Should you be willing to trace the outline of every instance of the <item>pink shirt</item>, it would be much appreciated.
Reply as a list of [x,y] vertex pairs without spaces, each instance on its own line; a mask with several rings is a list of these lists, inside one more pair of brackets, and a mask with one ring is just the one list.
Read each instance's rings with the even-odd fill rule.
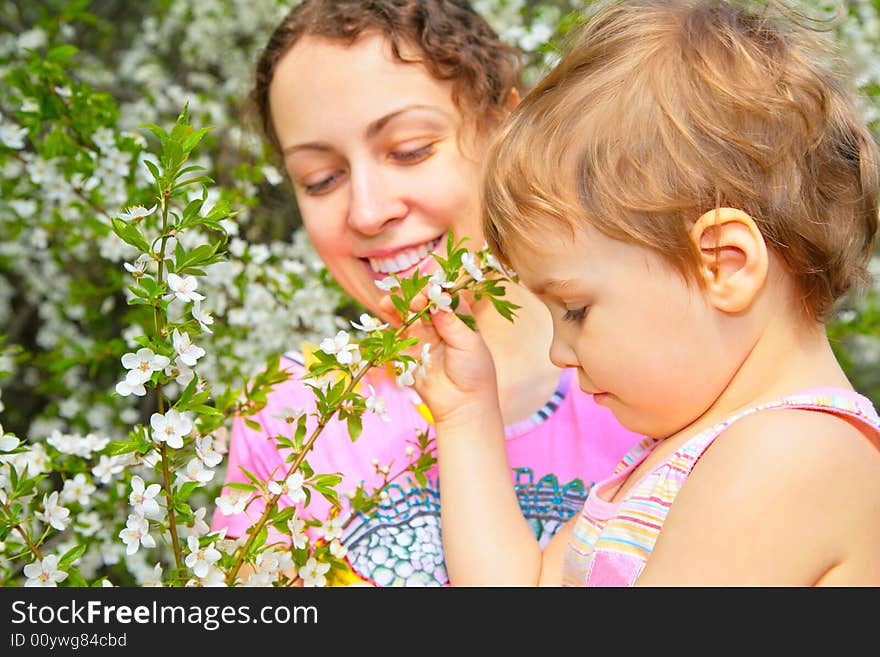
[[[591,484],[608,476],[625,453],[642,438],[622,428],[609,412],[572,384],[572,370],[563,370],[557,390],[538,412],[520,423],[506,427],[508,458],[521,508],[542,545],[582,507]],[[379,585],[447,585],[440,533],[440,502],[436,465],[428,473],[427,487],[412,481],[394,481],[387,491],[388,497],[377,512],[368,517],[361,515],[348,525],[341,540],[348,550],[348,559],[357,574]],[[412,460],[405,454],[406,447],[414,441],[416,434],[430,426],[416,408],[420,401],[412,388],[399,388],[393,378],[377,371],[365,379],[383,399],[391,422],[385,422],[368,410],[363,416],[363,433],[352,443],[345,423],[334,420],[327,426],[306,459],[317,474],[338,473],[344,477],[337,491],[350,494],[362,480],[370,491],[382,482],[372,461],[391,466],[393,474]],[[248,482],[239,465],[263,480],[287,470],[282,455],[268,436],[290,435],[290,425],[272,415],[289,406],[314,411],[313,393],[298,380],[306,373],[299,353],[288,353],[282,363],[294,376],[274,388],[263,411],[252,417],[263,429],[255,432],[237,417],[233,426],[226,482]],[[265,508],[261,500],[255,500],[243,514],[227,516],[215,509],[211,530],[226,528],[228,537],[240,536],[258,519]],[[308,507],[300,515],[324,520],[332,507],[321,495],[313,493]],[[316,420],[309,418],[307,436],[311,434]],[[282,497],[281,504],[290,505],[290,500]]]

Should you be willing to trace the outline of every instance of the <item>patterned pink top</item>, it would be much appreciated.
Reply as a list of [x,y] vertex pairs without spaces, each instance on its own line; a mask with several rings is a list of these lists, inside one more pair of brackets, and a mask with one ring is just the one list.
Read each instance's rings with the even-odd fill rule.
[[659,442],[650,438],[642,441],[621,460],[612,476],[596,484],[590,492],[576,523],[564,560],[563,586],[631,586],[636,582],[649,558],[673,502],[702,454],[725,429],[741,418],[756,412],[769,409],[800,409],[821,411],[847,417],[868,428],[880,439],[880,419],[870,400],[854,392],[836,388],[817,388],[798,393],[742,411],[696,435],[636,483],[619,503],[610,503],[601,498],[602,491],[616,488],[648,455]]
[[[535,414],[504,429],[512,480],[522,512],[542,546],[546,544],[559,528],[580,511],[592,482],[606,478],[621,458],[643,437],[623,429],[609,411],[573,385],[573,370],[561,371],[559,387]],[[440,531],[440,489],[437,465],[427,472],[427,482],[420,483],[408,477],[388,485],[386,499],[374,514],[360,514],[344,529],[341,540],[354,573],[380,586],[448,585]],[[400,470],[411,461],[405,450],[429,424],[416,407],[422,402],[411,388],[399,388],[394,378],[377,369],[364,379],[384,401],[391,422],[384,422],[374,413],[363,414],[363,434],[352,443],[345,422],[334,419],[327,426],[307,459],[316,473],[341,473],[340,494],[350,493],[362,481],[369,491],[380,485],[384,478],[373,463],[393,464],[392,473]],[[265,482],[286,466],[285,453],[270,436],[290,435],[290,427],[275,414],[289,406],[314,411],[314,395],[300,380],[307,373],[301,353],[286,353],[284,365],[293,377],[275,387],[265,409],[252,418],[261,426],[255,431],[237,417],[233,425],[226,482],[248,482],[242,466]],[[213,516],[212,530],[227,529],[227,537],[242,537],[266,507],[259,497],[244,512],[225,516],[218,507]],[[299,510],[301,518],[326,520],[331,504],[321,495],[313,494],[307,508]],[[290,541],[272,529],[269,541]],[[314,430],[315,418],[309,417],[308,432]],[[284,495],[280,506],[290,506],[291,500]]]

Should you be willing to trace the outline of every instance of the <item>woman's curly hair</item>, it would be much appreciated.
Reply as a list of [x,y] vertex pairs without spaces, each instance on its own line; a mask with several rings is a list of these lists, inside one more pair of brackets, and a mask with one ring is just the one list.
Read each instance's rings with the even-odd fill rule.
[[[452,100],[466,118],[475,119],[478,127],[497,124],[506,113],[505,106],[511,89],[519,89],[521,69],[516,50],[501,41],[485,20],[477,14],[466,0],[305,0],[290,12],[273,32],[256,65],[255,84],[249,96],[250,111],[254,113],[265,136],[277,151],[279,146],[273,127],[269,103],[269,90],[279,60],[304,36],[322,37],[351,44],[365,33],[380,33],[388,39],[395,57],[402,62],[422,64],[436,79],[452,82]],[[419,54],[414,58],[406,56],[400,51],[404,45],[408,53],[414,47]]]

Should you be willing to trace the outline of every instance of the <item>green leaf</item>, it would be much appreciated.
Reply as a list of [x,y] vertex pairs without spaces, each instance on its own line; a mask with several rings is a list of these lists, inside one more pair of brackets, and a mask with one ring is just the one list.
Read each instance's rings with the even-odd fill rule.
[[208,132],[214,128],[212,127],[206,127],[197,130],[187,137],[182,144],[183,150],[188,152],[193,150]]
[[224,487],[231,488],[237,490],[252,492],[258,490],[256,486],[249,484],[241,482],[232,482],[228,483],[224,483]]
[[65,552],[58,563],[59,569],[64,569],[70,566],[73,562],[84,554],[87,548],[87,545],[77,545]]
[[475,319],[472,315],[461,313],[455,313],[458,318],[462,320],[472,331],[476,331],[476,323]]
[[353,442],[361,435],[362,429],[362,422],[361,417],[357,414],[352,414],[348,416],[347,421],[348,432],[351,440]]
[[46,56],[46,60],[54,63],[63,64],[79,51],[79,49],[72,45],[67,44],[55,47],[49,50]]
[[255,539],[251,548],[256,550],[264,545],[267,539],[268,535],[268,527],[264,525],[260,530]]
[[64,580],[64,585],[68,587],[87,588],[89,584],[76,568],[71,568],[67,571],[69,576]]
[[394,306],[403,318],[408,316],[409,310],[409,306],[407,302],[401,297],[396,295],[392,295],[391,298]]
[[145,238],[135,226],[124,221],[117,217],[112,217],[111,220],[113,232],[119,237],[128,244],[137,248],[142,252],[146,253],[150,253],[150,247]]
[[190,481],[182,484],[178,490],[174,492],[173,498],[177,501],[186,501],[197,487],[203,486],[201,482],[194,482]]
[[163,179],[156,164],[152,161],[148,159],[144,159],[143,163],[147,168],[153,177],[157,185],[162,186],[163,184]]
[[257,477],[243,466],[239,466],[239,469],[256,485],[258,489],[263,489],[263,482]]
[[247,426],[255,431],[262,432],[262,426],[257,422],[247,417],[243,417],[244,422]]

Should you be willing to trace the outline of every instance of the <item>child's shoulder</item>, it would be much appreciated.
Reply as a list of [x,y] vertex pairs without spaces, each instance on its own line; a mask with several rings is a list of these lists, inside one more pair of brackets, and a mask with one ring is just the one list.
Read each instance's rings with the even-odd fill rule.
[[[842,416],[808,410],[788,409],[753,413],[733,423],[707,448],[679,493],[667,519],[646,573],[650,577],[659,571],[684,583],[804,585],[818,582],[826,572],[858,554],[867,555],[880,538],[880,448],[877,433]],[[865,556],[862,561],[874,563],[878,558]]]
[[690,477],[697,485],[711,478],[716,489],[722,482],[743,495],[750,492],[756,496],[791,491],[782,498],[796,505],[799,497],[815,498],[842,490],[863,490],[866,495],[871,491],[880,496],[880,433],[845,416],[812,410],[787,408],[767,410],[743,417],[726,429],[706,452]]

